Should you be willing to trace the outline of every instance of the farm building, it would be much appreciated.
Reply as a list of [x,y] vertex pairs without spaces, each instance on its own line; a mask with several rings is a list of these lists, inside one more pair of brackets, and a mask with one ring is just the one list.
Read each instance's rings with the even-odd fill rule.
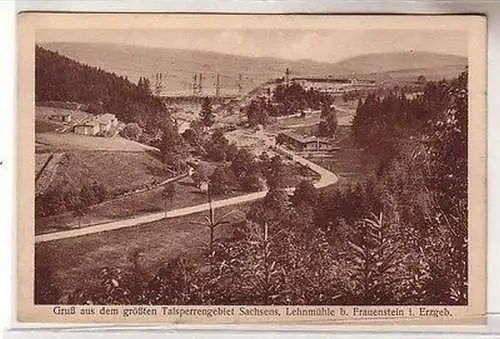
[[92,120],[89,120],[83,123],[76,125],[73,130],[75,134],[88,135],[95,135],[99,133],[105,133],[111,130],[111,128],[117,125],[118,121],[115,115],[107,113],[108,114],[103,114]]
[[72,117],[71,114],[65,113],[61,114],[54,114],[50,116],[49,117],[50,120],[55,120],[63,122],[69,123],[72,121]]
[[108,131],[118,123],[118,121],[114,114],[107,113],[99,116],[96,119],[99,125],[99,132],[106,132]]
[[278,144],[284,144],[295,150],[300,151],[328,151],[336,148],[326,139],[313,136],[304,136],[291,132],[283,132],[278,134],[277,141]]
[[97,121],[93,120],[89,121],[76,125],[73,130],[75,134],[86,135],[94,135],[98,133],[99,131],[99,124]]

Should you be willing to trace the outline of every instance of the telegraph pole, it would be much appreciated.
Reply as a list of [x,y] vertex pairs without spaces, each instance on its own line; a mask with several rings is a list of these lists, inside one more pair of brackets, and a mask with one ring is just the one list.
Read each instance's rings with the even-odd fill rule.
[[154,91],[156,96],[160,96],[163,92],[164,86],[164,82],[166,79],[166,73],[157,72],[155,75],[155,89]]
[[198,90],[198,94],[200,94],[201,96],[202,92],[202,88],[203,74],[201,73],[199,73],[199,77]]
[[240,97],[242,94],[242,75],[240,72],[238,75],[238,83],[237,81],[238,93]]
[[220,76],[218,72],[216,75],[216,81],[215,96],[218,97],[220,96]]
[[195,95],[196,95],[197,91],[197,76],[196,72],[193,76],[192,87],[192,94]]

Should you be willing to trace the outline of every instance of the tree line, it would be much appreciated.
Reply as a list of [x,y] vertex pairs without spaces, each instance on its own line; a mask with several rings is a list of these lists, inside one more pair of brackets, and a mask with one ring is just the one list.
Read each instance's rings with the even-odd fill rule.
[[64,190],[58,189],[51,189],[35,198],[35,217],[44,217],[68,211],[72,211],[77,218],[79,225],[82,217],[87,213],[91,206],[102,202],[109,198],[109,193],[105,186],[96,182],[92,182],[83,185],[80,190],[77,191],[68,189]]
[[[467,157],[468,115],[468,72],[464,71],[456,79],[426,82],[422,94],[412,99],[407,99],[404,94],[395,91],[384,97],[369,96],[364,101],[360,101],[354,121],[353,129],[356,140],[370,152],[381,153],[381,161],[377,173],[377,184],[380,188],[380,195],[388,220],[396,224],[405,225],[404,230],[410,242],[414,242],[425,256],[425,260],[432,283],[428,292],[430,296],[442,296],[453,302],[466,303],[468,274],[467,265],[468,214]],[[435,303],[445,303],[441,298]]]

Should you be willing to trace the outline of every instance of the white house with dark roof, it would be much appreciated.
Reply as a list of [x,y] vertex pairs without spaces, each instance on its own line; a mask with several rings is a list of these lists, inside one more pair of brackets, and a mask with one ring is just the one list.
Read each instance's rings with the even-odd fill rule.
[[118,121],[115,115],[113,114],[108,113],[100,115],[99,115],[96,120],[98,122],[99,126],[99,132],[108,132],[113,127],[117,125]]

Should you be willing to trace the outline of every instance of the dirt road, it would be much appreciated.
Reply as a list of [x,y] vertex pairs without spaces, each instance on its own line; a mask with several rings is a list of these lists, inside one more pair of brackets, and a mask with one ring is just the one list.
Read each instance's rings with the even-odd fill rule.
[[[35,243],[39,243],[67,238],[82,236],[90,234],[114,230],[122,228],[131,227],[159,220],[165,218],[171,218],[188,215],[205,211],[209,209],[209,204],[205,203],[194,206],[168,211],[166,217],[164,212],[158,212],[107,223],[82,228],[39,235],[35,237]],[[281,147],[276,146],[275,150],[296,162],[308,167],[315,172],[320,175],[320,179],[313,185],[318,189],[335,183],[339,180],[335,174],[320,166]],[[212,203],[215,208],[224,207],[257,200],[263,198],[267,193],[267,191],[261,191],[240,196],[221,200],[217,200]],[[294,189],[287,189],[291,192]]]

